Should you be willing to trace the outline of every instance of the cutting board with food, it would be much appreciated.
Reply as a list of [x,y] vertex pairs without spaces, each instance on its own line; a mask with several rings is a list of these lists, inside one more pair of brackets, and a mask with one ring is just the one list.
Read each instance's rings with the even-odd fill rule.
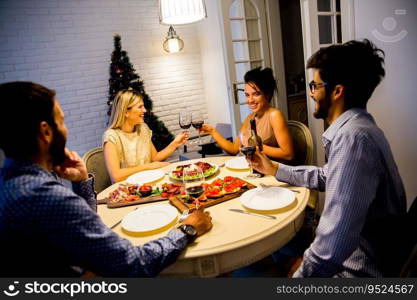
[[239,178],[230,176],[227,176],[222,179],[219,178],[214,180],[211,184],[203,183],[202,185],[204,188],[204,194],[197,199],[193,199],[185,194],[184,193],[176,194],[169,198],[170,202],[175,206],[176,206],[178,210],[182,212],[187,209],[190,210],[194,210],[196,206],[198,200],[199,205],[206,207],[212,206],[229,200],[238,197],[247,191],[251,189],[256,188],[256,186],[250,183]]
[[110,208],[114,208],[160,201],[167,200],[171,197],[180,194],[182,190],[182,184],[166,183],[159,187],[154,187],[150,185],[144,184],[145,185],[125,184],[124,183],[119,185],[117,189],[110,193],[108,197],[103,199],[97,200],[97,204],[106,204]]

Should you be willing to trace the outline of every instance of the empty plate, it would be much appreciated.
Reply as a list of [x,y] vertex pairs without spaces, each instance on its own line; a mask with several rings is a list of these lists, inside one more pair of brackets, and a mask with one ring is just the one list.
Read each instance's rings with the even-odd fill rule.
[[139,208],[131,212],[124,217],[121,223],[122,228],[128,231],[138,233],[142,233],[156,230],[164,227],[168,225],[176,219],[178,214],[176,208],[168,204],[157,204]]
[[126,182],[132,184],[136,184],[141,185],[157,181],[165,176],[164,172],[160,170],[146,170],[148,171],[144,171],[136,173],[130,176],[126,179]]
[[279,187],[264,187],[260,188],[252,189],[242,194],[240,198],[242,205],[250,209],[261,211],[269,211],[279,209],[287,206],[293,203],[295,199],[295,193],[287,189]]
[[239,170],[245,170],[249,169],[249,165],[245,157],[243,156],[239,156],[226,161],[225,165],[227,168]]

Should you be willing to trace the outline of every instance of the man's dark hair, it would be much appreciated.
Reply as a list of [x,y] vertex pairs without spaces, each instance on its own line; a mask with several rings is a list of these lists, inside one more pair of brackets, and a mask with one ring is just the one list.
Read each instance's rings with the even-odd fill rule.
[[327,83],[326,88],[326,92],[332,91],[336,84],[343,84],[345,88],[345,101],[347,109],[355,107],[365,108],[368,101],[377,85],[378,85],[385,75],[385,71],[383,65],[385,56],[384,51],[375,47],[373,43],[366,39],[362,41],[350,41],[340,45],[334,45],[321,49],[311,56],[307,63],[307,68],[313,68],[318,69],[321,79]]
[[7,157],[30,159],[39,152],[38,142],[39,126],[42,121],[46,121],[54,130],[56,126],[53,112],[55,91],[38,84],[30,82],[11,82],[0,84],[0,147],[5,153]]
[[274,93],[277,88],[276,81],[274,78],[273,73],[271,68],[267,68],[261,69],[261,66],[251,70],[247,72],[244,76],[244,80],[246,84],[250,83],[254,83],[260,90],[263,94],[267,96],[268,101],[270,102]]

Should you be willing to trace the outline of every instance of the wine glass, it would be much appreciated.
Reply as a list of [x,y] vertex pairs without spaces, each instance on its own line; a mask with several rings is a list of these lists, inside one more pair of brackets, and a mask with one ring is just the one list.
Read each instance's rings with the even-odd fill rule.
[[[250,143],[250,139],[251,135],[250,135],[249,131],[244,131],[242,130],[239,135],[240,147],[240,152],[248,159],[252,158],[256,151],[256,145],[252,145],[252,143]],[[252,167],[249,163],[250,169],[250,174],[244,177],[249,179],[253,178],[257,178],[261,177],[261,175],[256,173],[255,174]]]
[[194,164],[192,164],[183,168],[183,185],[189,200],[193,201],[197,210],[200,207],[199,198],[204,192],[204,185],[205,181],[204,174],[201,168]]
[[204,122],[204,119],[200,112],[192,112],[191,122],[193,127],[198,130],[198,145],[201,145],[201,138],[199,129],[203,126]]
[[[183,132],[188,132],[188,130],[191,126],[191,116],[189,113],[185,112],[180,112],[179,115],[179,125],[182,130],[183,128]],[[187,143],[186,143],[182,146],[187,147]],[[183,152],[185,152],[184,150]],[[181,154],[181,151],[180,152]]]

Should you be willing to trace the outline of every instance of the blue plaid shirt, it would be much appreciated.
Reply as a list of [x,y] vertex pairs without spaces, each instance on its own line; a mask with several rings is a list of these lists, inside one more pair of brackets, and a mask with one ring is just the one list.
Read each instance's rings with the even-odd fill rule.
[[132,276],[145,277],[157,275],[162,269],[173,263],[187,244],[187,237],[179,230],[172,230],[164,237],[136,247],[126,240],[120,237],[103,224],[96,212],[96,202],[92,179],[79,183],[73,183],[73,189],[66,187],[56,176],[33,163],[6,158],[4,167],[0,172],[0,243],[2,250],[0,261],[0,276],[10,277],[35,276],[51,277],[56,276],[77,276],[80,268],[87,269],[99,275],[123,277]]
[[406,198],[402,182],[388,143],[383,133],[377,126],[372,116],[362,109],[350,109],[341,115],[326,131],[323,135],[323,142],[328,163],[323,167],[308,166],[292,167],[280,164],[276,179],[295,185],[304,186],[326,192],[324,207],[316,233],[316,238],[304,254],[303,262],[293,277],[379,277],[383,275],[376,264],[376,255],[378,251],[383,251],[376,246],[381,244],[373,234],[368,234],[375,228],[381,228],[380,220],[386,216],[406,214]]

